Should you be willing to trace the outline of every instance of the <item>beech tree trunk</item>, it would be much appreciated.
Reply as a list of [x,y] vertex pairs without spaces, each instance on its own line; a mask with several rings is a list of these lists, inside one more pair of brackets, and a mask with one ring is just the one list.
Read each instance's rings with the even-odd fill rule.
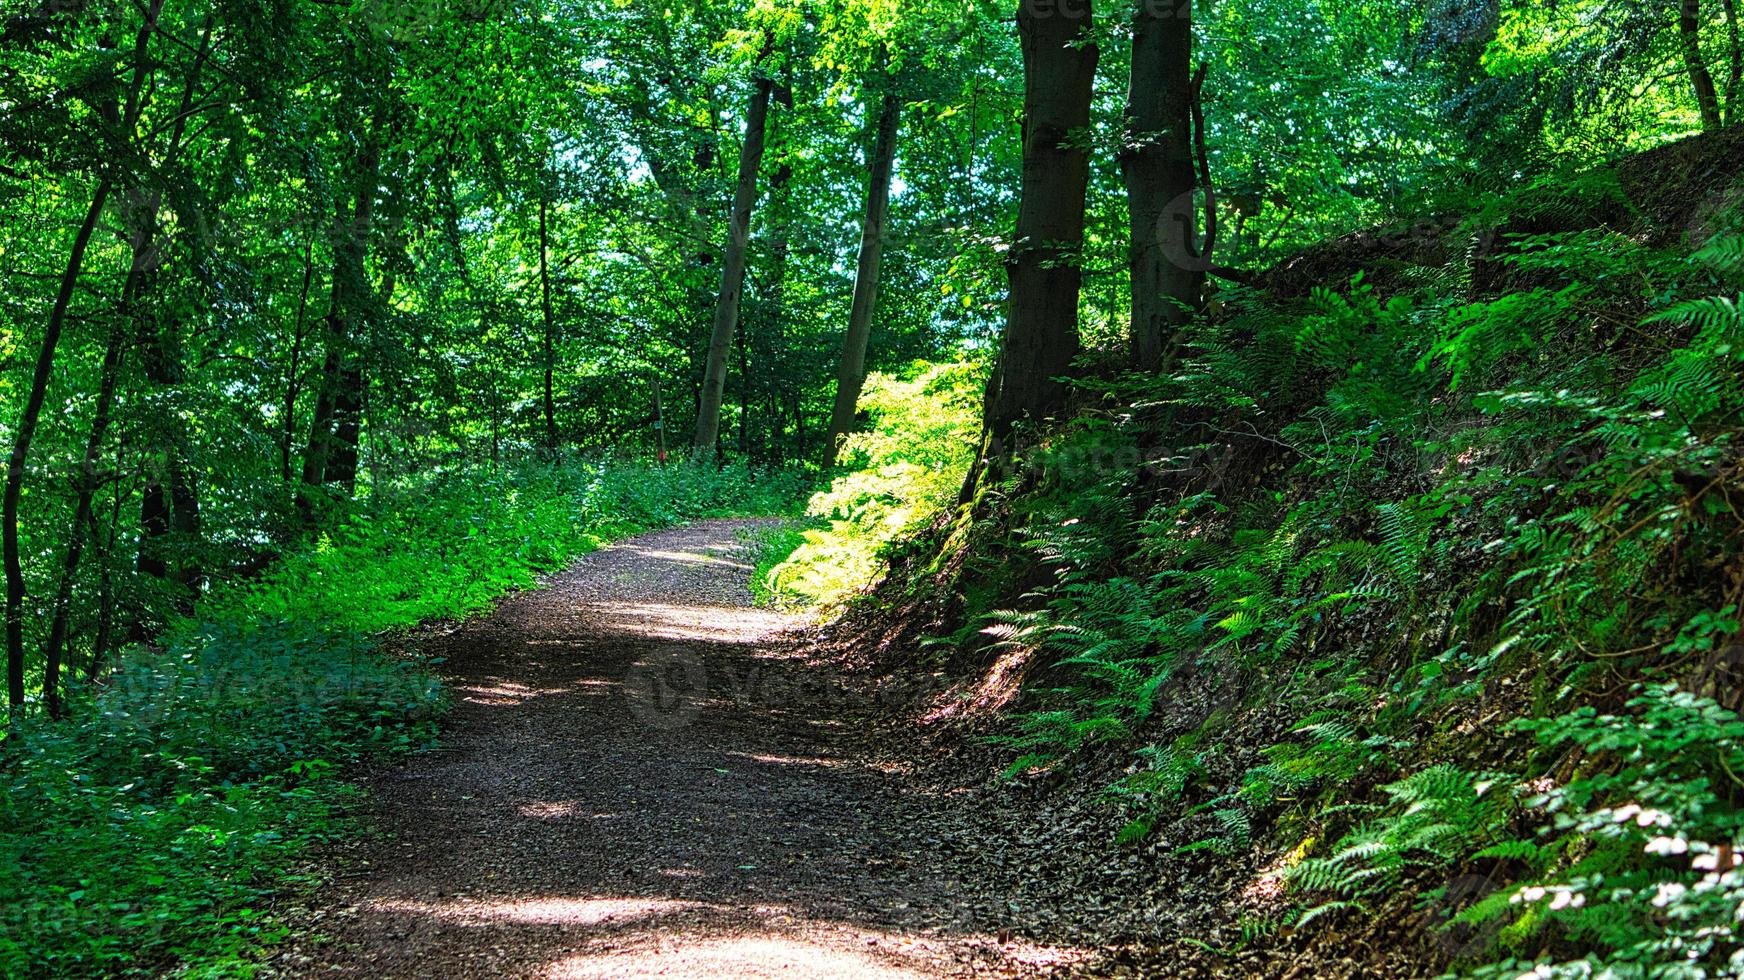
[[[790,190],[793,168],[785,162],[776,169],[771,181],[771,212],[776,218],[769,235],[770,274],[767,290],[769,337],[765,349],[769,352],[763,363],[770,381],[762,387],[763,398],[758,403],[770,410],[770,432],[767,443],[778,465],[782,457],[782,446],[785,436],[785,425],[779,405],[784,391],[794,386],[793,372],[788,369],[787,357],[790,352],[786,334],[786,290],[791,251],[791,225]],[[792,107],[791,93],[781,105]]]
[[360,444],[364,411],[364,377],[362,365],[354,354],[341,369],[339,388],[334,399],[332,443],[324,481],[339,487],[346,497],[354,495],[360,459]]
[[722,265],[722,276],[706,360],[692,452],[699,459],[716,453],[726,375],[738,320],[747,260],[750,225],[757,194],[757,179],[766,143],[766,131],[773,80],[760,76],[754,83],[748,112],[733,205]]
[[989,455],[1003,454],[1013,427],[1022,420],[1046,418],[1064,407],[1068,387],[1057,379],[1066,374],[1079,349],[1078,310],[1081,276],[1079,251],[1082,245],[1089,165],[1086,138],[1098,52],[1091,35],[1093,16],[1090,0],[1020,0],[1018,22],[1024,66],[1024,137],[1020,207],[1013,246],[1007,261],[1010,296],[1004,345],[988,391],[986,421]]
[[881,262],[888,214],[890,189],[900,118],[901,102],[893,93],[884,97],[876,128],[876,134],[868,161],[869,175],[858,264],[850,314],[837,373],[837,387],[828,433],[826,466],[835,466],[843,440],[855,427],[857,404],[866,376],[866,354],[879,291]]
[[1135,17],[1130,79],[1120,162],[1128,197],[1130,232],[1131,331],[1134,367],[1146,371],[1167,370],[1173,366],[1181,341],[1180,332],[1201,301],[1205,264],[1196,254],[1195,170],[1192,138],[1191,5],[1186,3],[1140,3]]
[[1700,41],[1701,21],[1700,0],[1681,0],[1679,27],[1684,58],[1694,91],[1704,132],[1714,132],[1722,127],[1722,118],[1716,85],[1701,52]]

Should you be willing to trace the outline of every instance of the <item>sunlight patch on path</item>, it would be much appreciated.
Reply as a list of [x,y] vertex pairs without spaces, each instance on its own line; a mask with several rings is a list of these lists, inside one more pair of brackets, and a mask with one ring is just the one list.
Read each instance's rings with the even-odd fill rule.
[[766,935],[718,937],[668,935],[633,949],[606,948],[569,957],[553,965],[545,975],[548,980],[596,980],[602,978],[669,977],[754,978],[777,977],[848,977],[872,980],[915,980],[934,975],[896,965],[864,949],[889,942],[872,936],[859,941],[860,950],[847,946],[855,937],[843,935],[838,944]]
[[656,603],[598,603],[590,607],[604,629],[641,637],[673,641],[724,642],[742,644],[759,643],[777,634],[791,622],[788,618],[776,613],[761,610],[721,606],[672,605]]

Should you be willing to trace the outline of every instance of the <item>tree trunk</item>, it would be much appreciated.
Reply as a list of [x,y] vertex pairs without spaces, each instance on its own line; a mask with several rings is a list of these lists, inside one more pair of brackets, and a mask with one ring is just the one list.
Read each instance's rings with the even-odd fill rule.
[[[123,494],[117,491],[109,517],[105,543],[96,556],[99,564],[98,614],[96,631],[86,671],[87,680],[94,681],[98,678],[111,643],[115,616],[116,601],[111,560],[116,548],[123,504]],[[97,539],[96,521],[94,515],[90,532],[93,542]]]
[[329,310],[324,328],[326,352],[321,385],[311,424],[311,434],[305,453],[298,508],[306,525],[314,521],[315,491],[343,474],[341,442],[348,436],[352,439],[350,476],[355,477],[356,412],[361,408],[361,370],[356,367],[352,327],[364,307],[368,287],[365,263],[373,223],[376,193],[380,174],[380,152],[372,137],[359,154],[354,198],[349,209],[341,204],[337,216],[338,234],[335,246]]
[[1130,79],[1120,162],[1128,197],[1130,237],[1131,331],[1134,367],[1147,372],[1171,368],[1178,351],[1181,331],[1200,302],[1204,272],[1196,254],[1195,177],[1191,122],[1191,5],[1140,3],[1135,17]]
[[837,375],[837,385],[826,445],[826,467],[835,466],[843,439],[854,430],[858,400],[866,377],[866,354],[879,291],[881,262],[887,222],[890,189],[900,118],[901,101],[893,94],[885,94],[868,163],[869,175],[855,285]]
[[6,594],[5,615],[6,625],[8,707],[14,721],[22,714],[25,693],[23,627],[26,590],[20,555],[19,510],[26,465],[54,366],[55,355],[87,249],[110,191],[111,184],[106,178],[98,184],[84,219],[76,234],[43,337],[31,386],[15,430],[0,510],[0,553],[3,557]]
[[1079,349],[1078,310],[1081,275],[1079,251],[1082,243],[1089,167],[1085,141],[1099,51],[1093,41],[1091,2],[1057,3],[1052,0],[1021,0],[1018,15],[1025,81],[1024,145],[1019,212],[1015,238],[1007,264],[1010,292],[1007,327],[1001,354],[990,385],[986,423],[990,450],[997,454],[1019,420],[1044,418],[1064,407],[1068,388],[1056,379],[1067,373]]
[[[769,401],[778,399],[780,390],[794,383],[794,375],[788,358],[790,353],[786,333],[786,299],[791,250],[792,216],[790,187],[793,174],[793,167],[784,161],[772,175],[770,191],[770,213],[773,218],[769,239],[770,271],[767,292],[767,329],[762,357],[755,362],[761,369],[761,378],[756,390],[762,395],[754,403],[765,410]],[[778,412],[769,414],[769,433],[763,447],[765,462],[773,455],[778,458],[783,434]],[[791,90],[785,86],[777,89],[775,97],[778,104],[790,108],[792,104]],[[747,390],[746,399],[751,397],[750,373],[742,371]]]
[[97,534],[93,503],[100,483],[98,464],[109,429],[124,338],[123,332],[118,326],[111,329],[101,368],[98,397],[77,483],[75,514],[63,560],[62,574],[52,611],[50,633],[45,647],[43,689],[46,707],[50,718],[61,718],[59,678],[70,622],[72,596],[85,545]]
[[[197,538],[199,526],[198,501],[191,481],[184,439],[174,411],[154,412],[153,422],[146,431],[148,461],[142,497],[141,536],[136,566],[140,572],[158,579],[172,579],[184,589],[177,602],[187,612],[201,577],[197,564],[180,558],[172,564],[164,554],[172,540],[185,544]],[[179,349],[171,325],[166,328],[150,311],[147,300],[161,248],[157,243],[159,199],[157,193],[130,193],[128,207],[133,254],[128,280],[132,293],[122,303],[132,317],[144,375],[168,408],[173,408],[176,392],[184,378]],[[135,638],[145,639],[142,623]]]
[[1723,7],[1727,27],[1729,56],[1729,69],[1725,97],[1725,125],[1729,126],[1739,122],[1739,100],[1744,88],[1744,39],[1741,34],[1736,0],[1724,0]]
[[1722,121],[1716,85],[1701,52],[1700,43],[1701,19],[1700,0],[1681,0],[1679,27],[1684,58],[1694,91],[1704,132],[1712,132],[1721,128]]
[[549,268],[549,224],[548,217],[550,190],[548,175],[541,183],[538,228],[540,246],[539,269],[541,295],[543,374],[543,407],[546,447],[547,451],[555,455],[558,443],[555,416],[554,381],[555,359],[555,328],[551,295]]
[[736,345],[736,351],[740,382],[739,391],[739,422],[738,451],[741,456],[749,455],[750,444],[750,420],[751,411],[750,388],[750,360],[747,340],[742,331]]
[[360,459],[360,442],[364,409],[364,378],[361,364],[354,358],[341,369],[340,385],[333,402],[333,439],[324,482],[337,485],[348,498],[354,494]]
[[296,426],[296,405],[301,393],[302,356],[306,337],[305,323],[308,297],[313,277],[314,240],[312,236],[306,247],[304,270],[287,373],[287,383],[281,439],[281,480],[288,485],[292,479],[292,457]]
[[769,78],[759,77],[754,82],[747,118],[732,212],[729,220],[728,239],[723,259],[722,276],[706,363],[693,444],[693,455],[699,458],[712,456],[716,451],[727,368],[737,326],[747,259],[751,218],[757,195],[757,179],[766,141],[766,129],[773,84]]
[[657,462],[663,465],[667,462],[668,455],[667,451],[662,396],[659,380],[657,376],[653,379],[652,387],[657,453]]

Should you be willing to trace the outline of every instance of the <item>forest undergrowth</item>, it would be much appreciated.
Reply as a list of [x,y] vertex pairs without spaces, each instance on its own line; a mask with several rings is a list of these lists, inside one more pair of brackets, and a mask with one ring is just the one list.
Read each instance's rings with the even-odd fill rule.
[[[1129,937],[1231,975],[1360,949],[1366,971],[1499,977],[1701,977],[1744,973],[1744,752],[1743,687],[1744,516],[1739,510],[1744,265],[1733,132],[1613,166],[1556,175],[1514,192],[1465,202],[1465,217],[1389,234],[1354,236],[1304,256],[1325,278],[1298,290],[1287,262],[1264,288],[1230,288],[1179,370],[1150,378],[1087,365],[1071,421],[1029,431],[968,508],[955,507],[967,457],[928,473],[930,509],[900,512],[926,534],[883,538],[879,587],[846,602],[861,658],[876,641],[886,670],[945,668],[961,680],[949,696],[922,707],[944,740],[990,741],[1008,779],[1102,799],[1109,847],[1140,848],[1162,862],[1206,859],[1197,874],[1221,924],[1191,935]],[[888,509],[854,522],[856,491],[888,508],[906,494],[868,492],[859,472],[812,504],[835,528],[814,532],[792,560],[802,569],[872,536]],[[989,700],[989,687],[1016,674],[1025,684],[1015,700]],[[793,565],[776,567],[772,582],[805,581]]]

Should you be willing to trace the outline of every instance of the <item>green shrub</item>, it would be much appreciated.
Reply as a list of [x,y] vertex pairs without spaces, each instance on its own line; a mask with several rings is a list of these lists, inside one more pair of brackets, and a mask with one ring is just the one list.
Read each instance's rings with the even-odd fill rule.
[[871,585],[879,574],[885,547],[926,525],[955,500],[973,458],[978,430],[982,382],[977,370],[968,364],[915,364],[901,376],[875,374],[868,377],[859,408],[871,422],[848,438],[842,457],[848,470],[812,498],[806,512],[814,526],[803,531],[804,542],[761,576],[759,588],[785,601],[821,606],[835,605]]
[[[1042,654],[1051,670],[1002,738],[1016,771],[1116,745],[1139,748],[1140,761],[1110,792],[1130,813],[1121,840],[1136,841],[1172,823],[1219,829],[1190,848],[1241,852],[1268,816],[1319,843],[1291,856],[1283,876],[1303,904],[1295,925],[1409,892],[1481,937],[1447,945],[1495,976],[1710,976],[1744,972],[1738,915],[1744,905],[1743,726],[1715,697],[1736,697],[1737,572],[1744,560],[1737,493],[1744,422],[1744,244],[1725,234],[1692,260],[1604,230],[1517,238],[1505,260],[1516,291],[1473,302],[1435,282],[1384,298],[1362,281],[1291,303],[1236,292],[1177,376],[1105,382],[1106,399],[1050,436],[1027,479],[998,501],[1009,542],[1055,575],[976,623],[1002,649]],[[1082,470],[1061,463],[1108,444],[1144,448],[1110,457],[1143,461]],[[1270,722],[1291,731],[1271,746],[1235,745],[1257,727],[1239,692]],[[1449,759],[1507,760],[1511,772],[1476,774]],[[1598,704],[1646,680],[1630,709],[1605,711]],[[1460,875],[1485,887],[1454,902],[1442,893]],[[1247,722],[1226,744],[1206,716]]]

